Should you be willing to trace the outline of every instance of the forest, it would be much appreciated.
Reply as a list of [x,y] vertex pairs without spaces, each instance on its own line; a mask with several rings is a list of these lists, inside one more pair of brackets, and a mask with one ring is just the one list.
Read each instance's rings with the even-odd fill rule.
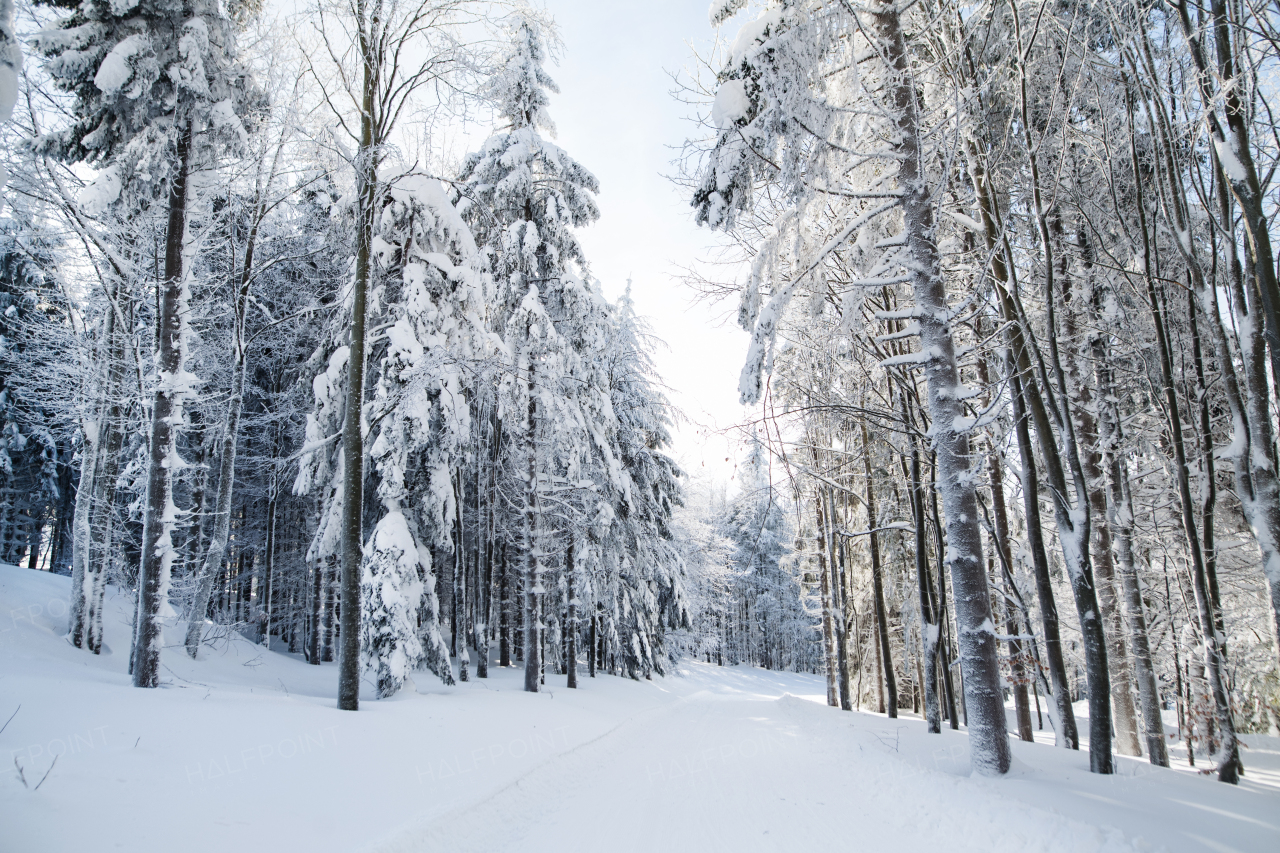
[[115,606],[132,616],[110,664],[135,688],[160,688],[241,642],[323,668],[329,706],[352,712],[435,683],[457,687],[515,671],[524,692],[590,688],[607,677],[668,682],[687,664],[817,676],[829,707],[920,720],[927,734],[963,729],[973,772],[997,777],[1017,770],[1012,744],[1047,739],[1109,776],[1129,757],[1238,785],[1254,773],[1249,743],[1280,732],[1280,270],[1270,239],[1280,158],[1280,4],[1240,0],[716,0],[686,59],[664,96],[689,112],[667,176],[711,250],[679,275],[688,298],[724,311],[742,330],[738,467],[731,483],[683,469],[677,444],[688,424],[657,367],[661,323],[635,304],[645,281],[600,281],[582,235],[609,214],[595,173],[555,142],[556,62],[566,49],[552,10],[515,0],[314,0],[296,7],[253,0],[0,0],[0,562],[69,578],[59,631],[78,659],[102,658]]

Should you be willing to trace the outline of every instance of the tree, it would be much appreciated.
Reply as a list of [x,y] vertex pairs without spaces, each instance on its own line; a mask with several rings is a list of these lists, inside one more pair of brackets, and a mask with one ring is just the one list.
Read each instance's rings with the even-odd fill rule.
[[[318,31],[334,74],[326,74],[312,64],[312,71],[339,124],[356,145],[352,161],[355,183],[353,284],[349,317],[345,415],[342,429],[341,572],[341,642],[338,706],[344,710],[358,710],[360,646],[360,566],[363,550],[363,507],[365,446],[362,428],[365,394],[367,300],[373,276],[374,239],[380,207],[379,175],[398,122],[420,92],[464,72],[470,45],[459,36],[462,28],[482,15],[479,6],[470,0],[393,0],[389,3],[355,0],[350,5],[318,8]],[[344,97],[347,103],[340,107],[337,98]]]
[[[585,434],[589,423],[581,404],[589,387],[567,393],[563,385],[582,360],[572,336],[572,322],[583,314],[574,308],[593,298],[570,267],[587,262],[572,229],[592,222],[599,216],[593,197],[599,185],[588,171],[540,134],[540,129],[554,133],[546,108],[555,85],[542,66],[549,56],[543,23],[529,14],[519,14],[508,21],[511,52],[490,83],[490,95],[507,129],[490,137],[464,164],[460,174],[480,243],[490,255],[490,267],[496,286],[493,328],[499,329],[512,356],[513,382],[506,384],[507,410],[523,413],[523,529],[526,691],[537,692],[541,681],[544,578],[542,556],[545,521],[538,483],[557,474],[559,464],[569,473],[574,466],[565,451],[573,448],[568,433]],[[610,454],[611,448],[598,444],[597,451]]]
[[61,158],[105,168],[97,186],[105,202],[118,203],[127,189],[126,202],[141,206],[162,199],[167,212],[164,261],[157,320],[156,383],[150,411],[150,446],[141,563],[140,594],[133,657],[133,680],[136,687],[158,686],[162,619],[171,612],[167,601],[170,571],[175,557],[172,539],[178,511],[173,502],[173,475],[182,462],[177,449],[184,399],[199,380],[185,370],[189,332],[185,327],[191,270],[185,266],[192,171],[211,165],[221,149],[242,145],[247,132],[241,120],[251,93],[245,71],[235,61],[232,25],[217,5],[203,0],[148,0],[128,9],[92,0],[37,39],[55,81],[75,97],[75,121],[69,128],[46,136],[36,149]]

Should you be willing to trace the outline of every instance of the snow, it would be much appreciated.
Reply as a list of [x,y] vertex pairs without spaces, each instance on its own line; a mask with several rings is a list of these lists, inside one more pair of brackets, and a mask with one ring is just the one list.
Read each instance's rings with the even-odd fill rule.
[[100,172],[96,178],[82,189],[78,197],[78,201],[83,211],[91,216],[98,216],[104,213],[119,198],[122,188],[122,184],[119,172],[119,167],[113,165]]
[[150,42],[146,35],[136,34],[124,39],[115,46],[103,60],[94,78],[94,85],[105,94],[112,95],[119,91],[133,77],[133,70],[129,63],[131,58],[149,48]]
[[1214,147],[1227,178],[1231,183],[1239,185],[1247,184],[1248,175],[1237,153],[1234,136],[1231,140],[1223,139],[1215,135],[1213,139]]
[[952,209],[943,208],[942,212],[960,225],[970,230],[979,234],[985,234],[985,226],[978,221],[960,211]]
[[746,0],[714,0],[708,10],[708,21],[712,27],[717,27],[732,17],[746,5]]
[[0,565],[0,724],[18,709],[0,740],[32,786],[49,772],[39,791],[28,790],[11,768],[0,781],[0,850],[168,849],[180,838],[184,850],[458,851],[806,850],[856,843],[858,849],[980,851],[1256,851],[1280,849],[1280,739],[1244,735],[1247,774],[1240,787],[1118,756],[1119,774],[1105,777],[1088,773],[1088,753],[1015,741],[1013,771],[1001,780],[971,775],[965,731],[928,735],[921,720],[828,708],[823,677],[682,662],[679,677],[641,681],[580,675],[580,690],[562,689],[563,678],[548,671],[546,693],[522,692],[522,670],[491,667],[491,677],[447,688],[423,672],[392,700],[366,701],[355,714],[335,709],[336,664],[318,666],[233,636],[202,652],[202,661],[166,653],[160,690],[132,689],[126,673],[132,600],[109,588],[102,656],[73,649],[64,639],[68,578]]
[[713,103],[711,116],[713,122],[720,131],[730,128],[740,119],[745,117],[750,107],[750,101],[746,94],[744,80],[729,80],[720,86]]
[[775,7],[762,12],[757,19],[743,24],[739,30],[729,50],[729,65],[752,59],[766,39],[766,29],[772,34],[781,20],[782,9]]

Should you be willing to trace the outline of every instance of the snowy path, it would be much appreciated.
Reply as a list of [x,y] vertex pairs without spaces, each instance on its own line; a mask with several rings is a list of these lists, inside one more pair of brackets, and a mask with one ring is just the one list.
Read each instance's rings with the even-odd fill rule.
[[[1280,828],[1270,821],[1223,809],[1239,791],[1206,791],[1205,781],[1126,762],[1127,775],[1104,779],[1078,770],[1064,789],[1062,775],[1037,773],[1020,761],[1011,779],[993,781],[970,779],[964,735],[948,732],[930,738],[916,720],[893,721],[870,714],[844,715],[795,695],[743,697],[745,674],[692,665],[685,678],[709,686],[627,721],[611,732],[548,761],[497,793],[465,807],[432,816],[367,850],[388,853],[427,851],[590,851],[606,847],[612,851],[803,851],[854,838],[865,849],[985,851],[1280,850]],[[1070,772],[1081,757],[1030,747]],[[1256,793],[1255,807],[1274,811],[1280,798]],[[1187,815],[1178,798],[1198,798],[1187,804],[1201,821]],[[782,674],[758,681],[795,682],[795,677]]]
[[1280,789],[1265,780],[1280,778],[1280,739],[1245,736],[1250,777],[1238,788],[1125,758],[1116,777],[1088,774],[1086,754],[1015,742],[1015,772],[1000,781],[970,778],[965,733],[925,734],[921,720],[826,708],[821,677],[685,663],[680,676],[639,683],[603,675],[570,692],[552,675],[545,694],[525,694],[518,670],[495,670],[490,679],[445,689],[430,675],[390,701],[365,701],[356,715],[334,709],[335,670],[232,638],[191,661],[176,647],[164,652],[165,688],[142,692],[127,685],[127,649],[130,602],[113,592],[108,598],[107,651],[99,658],[71,648],[62,640],[67,579],[0,565],[0,724],[17,708],[0,746],[0,853],[55,853],[86,850],[278,851],[396,853],[628,851],[791,851],[850,845],[908,851],[1150,851],[1236,853],[1280,850]]

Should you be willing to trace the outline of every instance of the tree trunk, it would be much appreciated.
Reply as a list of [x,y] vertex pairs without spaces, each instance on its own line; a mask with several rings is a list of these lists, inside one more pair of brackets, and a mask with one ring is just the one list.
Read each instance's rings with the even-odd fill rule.
[[[853,604],[847,576],[847,555],[848,541],[842,537],[833,537],[834,552],[831,556],[840,603],[839,613],[838,688],[842,710],[852,711],[852,701],[850,689],[850,625],[853,620]],[[832,520],[832,529],[836,529],[835,497],[833,493],[829,493],[829,509]],[[798,661],[793,661],[794,666],[798,666]],[[846,516],[849,509],[846,503]]]
[[947,566],[944,530],[939,512],[936,481],[937,467],[936,454],[931,454],[930,482],[930,504],[937,564],[940,568],[938,573],[937,584],[930,592],[935,595],[934,609],[938,616],[940,632],[939,651],[940,682],[942,689],[945,712],[951,729],[958,730],[959,722],[957,712],[956,693],[952,676],[952,650],[950,618],[947,604],[946,573],[941,567]]
[[861,426],[862,432],[864,472],[866,483],[866,496],[869,525],[869,545],[871,562],[874,606],[876,610],[878,641],[882,649],[881,656],[887,699],[887,714],[890,719],[897,718],[897,687],[889,639],[887,610],[884,601],[881,560],[877,535],[874,531],[879,523],[869,460],[869,440],[865,420]]
[[263,592],[260,602],[262,613],[263,632],[262,645],[269,650],[272,624],[272,598],[274,578],[274,567],[276,543],[276,526],[277,498],[272,485],[272,492],[267,505],[267,525],[264,561],[264,575]]
[[145,519],[140,566],[138,623],[134,647],[132,681],[135,687],[153,688],[159,686],[159,657],[163,645],[162,622],[168,604],[169,574],[174,555],[171,534],[177,520],[172,506],[173,472],[177,466],[176,428],[180,422],[185,370],[185,344],[181,338],[186,312],[186,291],[183,268],[192,131],[189,125],[181,131],[177,145],[177,167],[169,188],[163,281],[160,286],[156,361],[160,380],[152,404]]
[[377,172],[379,159],[374,132],[374,110],[381,69],[375,56],[376,47],[371,41],[370,27],[377,27],[377,19],[368,20],[369,11],[361,1],[357,9],[359,49],[362,71],[360,138],[355,169],[357,198],[356,249],[347,371],[346,408],[342,433],[344,462],[342,487],[341,546],[341,583],[338,707],[343,710],[359,710],[360,644],[360,577],[363,543],[364,444],[362,426],[364,389],[366,302],[372,272],[371,257],[377,197]]
[[566,572],[568,607],[565,626],[566,640],[566,655],[567,688],[577,688],[577,643],[578,603],[575,592],[574,575],[574,545],[571,540],[566,559]]
[[924,656],[923,673],[927,728],[930,733],[941,733],[941,712],[939,699],[937,674],[940,628],[939,618],[934,608],[933,584],[929,569],[923,489],[921,481],[919,452],[913,434],[910,471],[911,501],[915,531],[915,558],[923,633]]
[[539,692],[542,675],[541,618],[540,608],[541,580],[540,556],[537,552],[538,545],[536,500],[537,496],[536,426],[537,408],[535,384],[535,366],[531,358],[528,364],[528,405],[525,443],[527,462],[527,477],[525,487],[524,527],[525,563],[525,634],[524,641],[525,667],[524,689],[528,692]]
[[1097,443],[1096,426],[1092,418],[1081,407],[1080,412],[1082,438],[1087,448],[1084,461],[1086,475],[1090,481],[1088,503],[1095,520],[1092,526],[1094,538],[1092,557],[1099,606],[1103,622],[1111,674],[1111,700],[1115,718],[1117,752],[1126,755],[1137,756],[1141,754],[1130,673],[1128,649],[1124,640],[1125,633],[1117,595],[1112,553],[1111,531],[1106,521],[1108,514],[1104,475]]
[[1099,394],[1099,424],[1109,498],[1105,506],[1107,527],[1113,535],[1120,587],[1124,609],[1144,737],[1150,762],[1159,766],[1169,766],[1160,707],[1160,695],[1151,654],[1145,613],[1132,550],[1133,511],[1127,484],[1127,477],[1120,455],[1121,432],[1119,411],[1115,401],[1114,377],[1109,360],[1109,349],[1103,334],[1095,334],[1091,343]]
[[[1190,554],[1193,587],[1204,645],[1204,661],[1223,742],[1219,756],[1218,779],[1235,785],[1238,781],[1240,765],[1233,719],[1223,677],[1223,637],[1218,632],[1202,548],[1204,544],[1197,533],[1179,405],[1173,378],[1172,348],[1168,338],[1164,309],[1152,272],[1152,250],[1142,193],[1142,183],[1136,148],[1131,128],[1130,154],[1134,171],[1143,253],[1143,277],[1156,334],[1166,415],[1174,454],[1182,523]],[[1180,197],[1167,128],[1163,120],[1159,124],[1163,175],[1170,184],[1167,195],[1162,189],[1161,196],[1169,221],[1182,234],[1189,233],[1184,197]],[[1209,294],[1192,241],[1174,240],[1185,263],[1195,291],[1205,305],[1217,313],[1215,300]],[[1244,418],[1233,369],[1220,324],[1214,324],[1219,332],[1219,349],[1229,402],[1238,421]],[[1237,458],[1238,485],[1246,486],[1248,481],[1241,477],[1242,460]],[[1241,439],[1248,443],[1247,427],[1238,426]],[[1240,501],[1247,506],[1249,498],[1244,492]]]
[[590,620],[589,635],[589,652],[588,657],[589,677],[595,678],[597,670],[597,648],[598,642],[597,631],[598,615],[593,614]]
[[1199,627],[1204,648],[1205,665],[1212,699],[1217,712],[1219,728],[1223,742],[1219,757],[1218,780],[1234,784],[1238,782],[1238,748],[1222,670],[1221,640],[1216,628],[1202,550],[1203,544],[1197,533],[1180,413],[1172,372],[1172,356],[1167,337],[1161,304],[1152,279],[1148,275],[1147,283],[1158,343],[1164,396],[1174,452],[1181,516],[1191,558],[1191,571],[1194,594],[1200,621]]
[[[495,547],[496,479],[496,456],[497,450],[496,437],[491,432],[490,443],[494,455],[489,460],[489,479],[486,499],[484,503],[485,513],[480,513],[481,495],[485,490],[480,481],[482,473],[477,463],[477,508],[478,518],[483,520],[483,534],[477,539],[477,573],[482,577],[480,586],[483,590],[483,620],[476,628],[477,656],[477,677],[488,679],[491,629],[494,621],[495,579],[494,551]],[[479,563],[483,549],[483,565]]]
[[836,673],[837,662],[835,646],[830,577],[828,570],[826,554],[826,539],[828,532],[819,488],[814,497],[814,507],[818,534],[817,549],[820,577],[821,619],[828,706],[839,707],[839,700]]
[[[1277,639],[1276,653],[1280,656],[1280,460],[1275,459],[1272,406],[1280,406],[1280,294],[1263,193],[1249,138],[1249,115],[1236,86],[1228,85],[1218,93],[1212,88],[1218,81],[1235,79],[1235,50],[1224,0],[1211,0],[1216,68],[1212,68],[1184,0],[1177,5],[1181,27],[1198,71],[1198,83],[1206,103],[1225,105],[1226,128],[1220,121],[1215,108],[1205,113],[1213,148],[1215,179],[1229,187],[1242,215],[1252,273],[1246,301],[1243,284],[1232,283],[1247,391],[1247,403],[1233,406],[1238,441],[1246,444],[1236,459],[1237,490],[1245,516],[1258,541],[1262,567],[1270,594]],[[1227,347],[1217,313],[1210,314],[1210,304],[1216,304],[1216,288],[1204,288],[1201,281],[1194,284],[1206,315],[1212,317],[1220,362]],[[1235,367],[1228,361],[1220,365],[1230,397]],[[1274,389],[1269,389],[1264,364],[1269,350]],[[1228,210],[1221,225],[1234,235]],[[1229,174],[1224,161],[1232,163]],[[1239,423],[1247,415],[1247,423]]]
[[[1019,622],[1009,593],[1005,593],[1005,620],[1008,632],[1014,638],[1009,641],[1010,669],[1019,739],[1028,742],[1033,741],[1025,664],[1027,657],[1022,639],[1018,638]],[[998,454],[993,446],[988,456],[994,521],[995,545],[1002,567],[1011,576],[1012,554],[1009,542],[1009,531],[1002,470]]]
[[[1075,317],[1079,311],[1073,303],[1073,288],[1066,272],[1065,256],[1060,254],[1059,286],[1063,297],[1063,331],[1072,351],[1066,365],[1075,398],[1073,407],[1079,439],[1081,462],[1087,488],[1087,504],[1091,519],[1089,527],[1092,535],[1090,554],[1107,651],[1112,709],[1115,723],[1116,748],[1121,754],[1135,756],[1141,755],[1128,651],[1117,594],[1112,549],[1112,534],[1107,522],[1107,502],[1098,424],[1090,408],[1095,399],[1079,365],[1084,356]],[[1092,246],[1082,228],[1077,237],[1086,277],[1093,269]],[[1105,321],[1095,309],[1091,318],[1095,329],[1103,329]],[[1056,216],[1053,221],[1058,239],[1062,239],[1061,221]],[[1090,334],[1089,349],[1091,354],[1099,333]],[[1089,307],[1096,308],[1099,304],[1095,296]],[[1090,281],[1093,291],[1100,287],[1098,282]]]
[[213,529],[198,578],[196,595],[191,608],[185,643],[188,654],[195,659],[203,635],[213,583],[225,556],[230,534],[231,509],[236,459],[238,430],[242,407],[246,365],[242,340],[237,340],[234,350],[233,381],[219,454],[219,478],[213,517]]
[[915,86],[908,70],[905,42],[896,5],[877,3],[872,10],[874,24],[891,74],[884,87],[900,133],[894,152],[900,156],[899,175],[911,284],[919,312],[920,352],[930,354],[925,365],[929,400],[944,508],[948,520],[947,541],[953,582],[965,700],[969,722],[971,761],[976,772],[990,775],[1007,773],[1011,760],[1001,691],[998,657],[982,548],[977,502],[970,470],[970,452],[967,434],[953,425],[965,413],[956,392],[960,384],[953,342],[948,324],[949,308],[940,270],[931,195],[923,172]]
[[[92,540],[91,511],[107,409],[105,395],[94,420],[86,420],[83,426],[84,442],[81,451],[81,468],[72,523],[72,572],[68,630],[71,643],[78,648],[83,647],[89,592],[86,588],[86,575],[89,571]],[[112,313],[107,314],[108,335],[114,323]]]
[[1063,656],[1058,617],[1043,535],[1039,501],[1039,483],[1021,382],[1017,371],[1011,367],[1010,382],[1016,432],[1022,464],[1022,487],[1029,548],[1031,552],[1050,679],[1050,720],[1055,729],[1056,745],[1064,748],[1079,749],[1078,733]]
[[334,658],[334,641],[339,627],[337,623],[339,612],[338,599],[340,588],[340,565],[338,557],[330,557],[325,560],[323,607],[321,617],[322,630],[320,658],[321,662],[332,662]]
[[499,667],[506,668],[511,666],[511,612],[512,608],[510,575],[506,543],[502,547],[501,570],[501,604],[499,614]]
[[459,483],[459,476],[454,476],[453,482],[455,513],[453,547],[454,622],[455,653],[459,667],[459,682],[466,682],[470,680],[469,666],[470,662],[470,655],[468,646],[470,635],[467,571],[467,562],[465,556],[463,495]]
[[[1049,700],[1050,722],[1054,726],[1056,745],[1066,748],[1079,749],[1078,732],[1072,707],[1062,651],[1059,623],[1049,570],[1039,503],[1039,480],[1029,426],[1028,402],[1023,393],[1020,375],[1029,370],[1026,349],[1009,289],[1011,284],[1010,247],[999,235],[997,207],[993,190],[982,160],[971,149],[970,168],[982,218],[992,274],[1011,351],[1022,355],[1011,358],[1008,369],[1017,443],[1022,464],[1021,477],[1025,522],[1035,578],[1050,682],[1043,687]],[[1004,242],[1003,251],[996,251],[997,245]]]

